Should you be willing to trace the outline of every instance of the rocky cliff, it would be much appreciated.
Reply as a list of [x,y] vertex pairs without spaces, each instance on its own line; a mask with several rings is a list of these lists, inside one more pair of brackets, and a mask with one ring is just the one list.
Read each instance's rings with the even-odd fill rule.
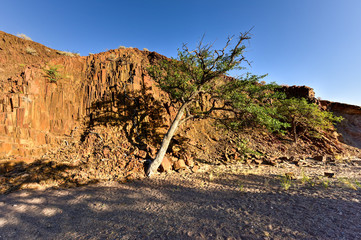
[[[95,125],[130,121],[128,131],[135,131],[134,124],[144,115],[142,121],[157,123],[154,118],[159,118],[160,114],[144,114],[156,104],[166,104],[166,96],[159,91],[154,91],[155,87],[152,80],[146,76],[143,67],[160,55],[136,49],[127,49],[115,50],[86,57],[75,56],[71,57],[65,56],[60,52],[31,41],[22,39],[0,31],[0,157],[21,156],[29,159],[40,156],[53,147],[72,137],[75,131],[81,128],[90,128]],[[47,75],[47,70],[56,66],[60,78],[52,82]],[[147,109],[138,110],[142,100],[147,102]],[[165,114],[161,119],[166,124],[168,120]]]
[[343,116],[344,120],[336,126],[338,131],[340,134],[340,140],[350,145],[361,149],[361,107],[342,103],[326,101],[321,101],[322,106],[326,109],[334,113],[338,116]]

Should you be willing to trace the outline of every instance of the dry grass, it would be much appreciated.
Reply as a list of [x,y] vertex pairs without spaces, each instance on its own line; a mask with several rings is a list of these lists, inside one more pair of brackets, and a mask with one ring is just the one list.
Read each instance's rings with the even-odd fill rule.
[[30,47],[27,47],[26,49],[26,53],[34,56],[38,55],[36,50]]
[[16,36],[25,40],[33,41],[32,40],[32,39],[26,35],[22,33],[18,34]]
[[79,53],[75,53],[64,51],[58,51],[60,50],[56,51],[57,54],[70,57],[80,56],[80,54]]

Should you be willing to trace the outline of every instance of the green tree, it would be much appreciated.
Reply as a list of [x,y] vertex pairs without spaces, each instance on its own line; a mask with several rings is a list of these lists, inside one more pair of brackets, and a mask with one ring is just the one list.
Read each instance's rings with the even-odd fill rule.
[[306,99],[291,98],[289,99],[284,99],[279,101],[275,104],[275,108],[276,108],[283,121],[289,124],[291,128],[294,140],[294,142],[297,142],[299,134],[297,128],[302,129],[303,132],[318,137],[322,135],[322,131],[332,129],[334,122],[339,122],[344,118],[335,116],[330,112],[321,110],[318,105],[312,103],[308,103]]
[[285,97],[283,93],[277,90],[280,86],[275,83],[266,84],[265,82],[259,81],[267,75],[258,76],[247,74],[245,78],[234,78],[222,85],[218,91],[224,105],[220,108],[212,109],[210,110],[218,110],[229,111],[233,113],[233,117],[228,117],[225,119],[220,119],[229,127],[236,130],[245,127],[262,126],[271,132],[276,132],[283,133],[285,128],[289,126],[286,122],[282,121],[282,117],[274,106],[274,103]]
[[[149,75],[156,81],[160,88],[168,93],[174,105],[178,111],[175,118],[163,139],[161,146],[156,157],[151,163],[147,171],[147,175],[150,176],[158,169],[164,157],[171,140],[179,125],[189,119],[198,117],[200,118],[210,116],[212,112],[218,110],[230,112],[227,122],[236,127],[243,125],[238,122],[246,117],[249,121],[251,119],[265,126],[271,130],[281,129],[284,124],[273,116],[278,113],[271,106],[273,102],[267,100],[275,94],[273,90],[276,86],[275,84],[265,84],[258,81],[265,76],[259,76],[248,74],[238,79],[224,77],[230,70],[239,69],[244,70],[243,64],[248,62],[243,54],[246,48],[244,42],[250,39],[249,32],[240,34],[234,45],[232,45],[232,38],[228,38],[226,43],[223,49],[213,50],[211,45],[203,45],[202,40],[194,50],[190,51],[186,44],[178,52],[178,59],[166,59],[148,68]],[[212,107],[206,110],[197,108],[201,103],[203,94],[209,94]]]

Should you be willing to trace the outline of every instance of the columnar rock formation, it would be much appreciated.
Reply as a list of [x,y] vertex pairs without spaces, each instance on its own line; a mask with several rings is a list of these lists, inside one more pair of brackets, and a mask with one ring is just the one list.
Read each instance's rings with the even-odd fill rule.
[[[152,101],[152,103],[162,104],[159,100],[163,97],[161,91],[153,91],[154,87],[152,80],[146,76],[144,69],[149,60],[159,56],[155,53],[145,52],[134,49],[113,50],[108,52],[84,57],[72,57],[62,56],[40,44],[18,38],[0,31],[0,158],[9,156],[38,157],[53,146],[60,143],[71,136],[76,129],[82,126],[90,127],[95,124],[101,124],[104,118],[115,121],[122,116],[122,120],[134,122],[140,113],[134,113],[135,105],[141,100],[135,97],[135,93],[145,101]],[[46,69],[57,65],[60,76],[57,81],[50,81],[46,74]],[[28,48],[36,49],[36,54],[27,53]],[[152,95],[151,100],[144,97]]]

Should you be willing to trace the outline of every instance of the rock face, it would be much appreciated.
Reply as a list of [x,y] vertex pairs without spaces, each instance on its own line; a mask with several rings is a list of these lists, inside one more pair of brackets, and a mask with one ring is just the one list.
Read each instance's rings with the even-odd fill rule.
[[342,135],[340,140],[347,144],[361,149],[361,107],[359,106],[350,105],[342,103],[333,102],[321,100],[321,105],[326,109],[332,112],[338,116],[343,116],[344,120],[336,126],[338,131]]
[[[129,123],[128,131],[147,131],[151,134],[147,125],[157,126],[167,124],[169,120],[166,115],[161,116],[161,110],[156,110],[157,106],[165,104],[166,96],[160,91],[154,91],[155,87],[153,82],[145,73],[144,68],[149,62],[162,56],[155,53],[144,52],[137,49],[127,49],[115,50],[86,57],[69,57],[58,55],[56,51],[34,42],[21,39],[0,31],[0,158],[12,156],[30,157],[38,157],[54,146],[71,137],[76,129],[85,126],[90,129],[95,125],[110,124]],[[46,69],[57,66],[59,77],[57,81],[50,81]],[[37,55],[27,54],[27,48],[36,49]],[[142,110],[138,107],[144,103],[148,104]],[[142,129],[138,128],[140,121],[144,123]],[[172,114],[171,108],[168,113]],[[34,61],[38,65],[33,65]]]
[[309,102],[316,103],[317,101],[316,97],[315,99],[315,94],[313,89],[307,86],[283,86],[282,89],[285,93],[288,98],[294,97],[299,98],[304,98]]

